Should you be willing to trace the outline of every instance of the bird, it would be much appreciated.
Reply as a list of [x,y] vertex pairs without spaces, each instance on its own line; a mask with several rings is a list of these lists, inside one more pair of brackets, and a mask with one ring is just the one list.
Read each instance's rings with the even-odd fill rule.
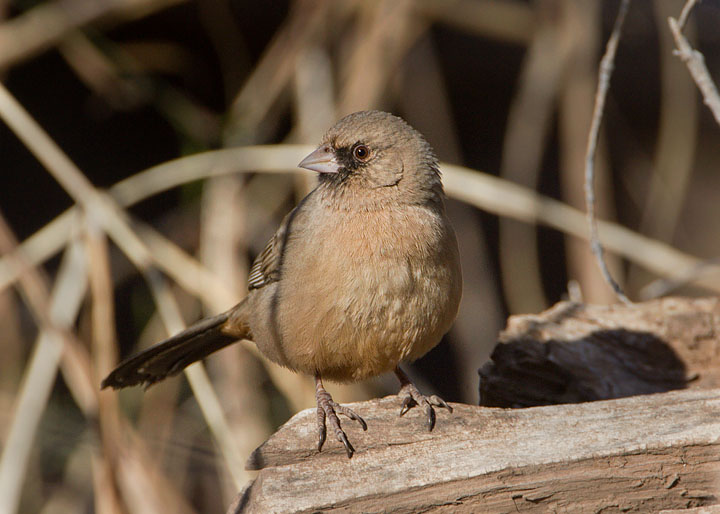
[[328,423],[350,459],[355,451],[340,423],[339,414],[359,423],[364,431],[368,425],[358,413],[335,402],[324,386],[323,379],[346,384],[393,371],[400,382],[401,416],[416,406],[424,408],[429,431],[436,425],[435,407],[453,410],[441,397],[423,395],[399,365],[420,358],[439,343],[456,318],[462,293],[462,278],[457,240],[445,208],[445,199],[437,157],[427,140],[400,117],[381,111],[360,111],[343,117],[324,134],[320,145],[297,165],[319,173],[316,187],[288,214],[249,270],[247,297],[227,311],[198,322],[183,331],[121,362],[101,383],[101,388],[152,384],[182,371],[185,367],[242,338],[253,341],[264,357],[293,371],[314,377],[317,409],[317,450],[321,451],[326,439]]

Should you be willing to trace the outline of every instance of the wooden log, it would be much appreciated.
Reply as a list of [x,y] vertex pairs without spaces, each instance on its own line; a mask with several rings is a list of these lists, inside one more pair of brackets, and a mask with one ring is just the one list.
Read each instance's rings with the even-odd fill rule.
[[720,387],[720,300],[716,298],[667,298],[628,306],[622,305],[600,306],[563,302],[538,315],[512,316],[488,362],[480,371],[480,404],[489,406],[520,407],[591,401],[667,391],[687,387]]
[[435,431],[427,433],[420,410],[398,419],[399,400],[395,397],[350,405],[368,421],[367,433],[347,422],[345,427],[358,452],[350,461],[337,441],[329,440],[321,453],[315,452],[315,412],[312,408],[296,415],[253,454],[249,467],[261,469],[258,477],[228,512],[516,512],[591,512],[656,511],[719,504],[720,484],[720,389],[688,390],[614,400],[522,409],[488,408],[454,404],[454,414],[440,413]]
[[695,508],[712,509],[720,504],[720,303],[717,299],[687,299],[672,298],[628,306],[589,306],[564,302],[539,315],[512,317],[489,363],[481,369],[481,397],[486,404],[519,407],[548,404],[529,408],[492,408],[453,404],[454,414],[440,410],[434,432],[425,431],[423,413],[416,409],[399,419],[400,399],[393,397],[350,405],[369,422],[367,433],[348,420],[343,424],[358,453],[349,461],[339,442],[329,439],[321,453],[316,453],[315,409],[298,413],[252,455],[247,467],[259,470],[258,478],[241,493],[228,512],[608,512],[653,512]]

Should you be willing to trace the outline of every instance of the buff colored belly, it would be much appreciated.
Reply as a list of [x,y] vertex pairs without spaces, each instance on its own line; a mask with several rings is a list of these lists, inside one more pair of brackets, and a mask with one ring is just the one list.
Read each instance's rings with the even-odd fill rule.
[[[339,381],[358,380],[392,370],[400,361],[417,359],[435,346],[454,320],[459,300],[459,270],[455,259],[448,260],[444,256],[424,253],[415,254],[402,248],[368,248],[356,240],[329,248],[320,247],[313,257],[289,264],[295,268],[285,276],[304,277],[297,282],[283,281],[280,289],[278,317],[279,327],[303,327],[292,332],[281,330],[283,354],[290,368],[310,374],[319,373],[324,377]],[[292,310],[281,308],[288,305],[294,306]]]

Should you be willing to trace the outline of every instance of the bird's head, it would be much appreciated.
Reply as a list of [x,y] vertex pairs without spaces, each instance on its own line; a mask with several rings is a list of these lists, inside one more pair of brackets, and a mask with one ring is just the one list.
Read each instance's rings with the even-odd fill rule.
[[423,136],[400,118],[388,113],[379,111],[362,111],[348,115],[336,123],[324,136],[321,145],[301,162],[298,166],[319,172],[321,185],[336,192],[358,196],[371,195],[379,201],[383,200],[405,203],[422,203],[430,201],[439,201],[442,196],[442,189],[437,159],[432,149]]

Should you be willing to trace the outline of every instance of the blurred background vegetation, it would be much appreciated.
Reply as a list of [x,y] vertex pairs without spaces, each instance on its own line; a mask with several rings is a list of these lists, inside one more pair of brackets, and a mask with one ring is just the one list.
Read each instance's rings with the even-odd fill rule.
[[[249,345],[235,345],[206,360],[207,372],[167,380],[147,390],[99,391],[99,382],[114,363],[204,315],[224,310],[244,295],[247,269],[286,212],[312,187],[313,177],[293,170],[306,148],[287,144],[314,145],[339,116],[372,107],[397,113],[426,135],[442,161],[464,165],[584,210],[582,179],[585,148],[597,81],[597,68],[620,2],[591,0],[304,0],[267,2],[239,0],[0,0],[0,74],[7,89],[80,169],[69,168],[54,150],[32,145],[44,139],[35,131],[22,143],[16,134],[23,117],[0,103],[0,254],[0,512],[221,512],[252,474],[242,469],[247,456],[296,410],[315,406],[311,379],[286,373],[258,358]],[[701,272],[718,268],[720,206],[720,133],[682,62],[675,55],[666,17],[680,15],[682,1],[633,2],[620,44],[597,158],[599,214],[684,254],[694,266],[665,275],[693,275],[694,285],[669,281],[657,270],[677,268],[660,253],[643,256],[658,267],[637,264],[645,248],[621,240],[609,254],[611,269],[634,300],[667,293],[697,295],[718,292],[718,280]],[[509,314],[537,312],[568,296],[594,303],[614,302],[583,239],[567,235],[562,218],[549,228],[483,203],[481,190],[465,189],[462,195],[448,189],[450,214],[459,235],[465,284],[459,319],[442,344],[408,370],[421,388],[452,401],[477,403],[477,369],[486,361]],[[706,1],[696,7],[685,30],[716,79],[720,76],[720,2]],[[393,376],[329,389],[338,401],[354,401],[397,392]],[[113,185],[163,162],[156,182],[133,182],[135,189]],[[256,154],[216,150],[279,143]],[[111,191],[114,205],[91,186]],[[199,160],[174,159],[210,151]],[[76,202],[84,206],[55,220]],[[90,180],[59,183],[72,176]]]

